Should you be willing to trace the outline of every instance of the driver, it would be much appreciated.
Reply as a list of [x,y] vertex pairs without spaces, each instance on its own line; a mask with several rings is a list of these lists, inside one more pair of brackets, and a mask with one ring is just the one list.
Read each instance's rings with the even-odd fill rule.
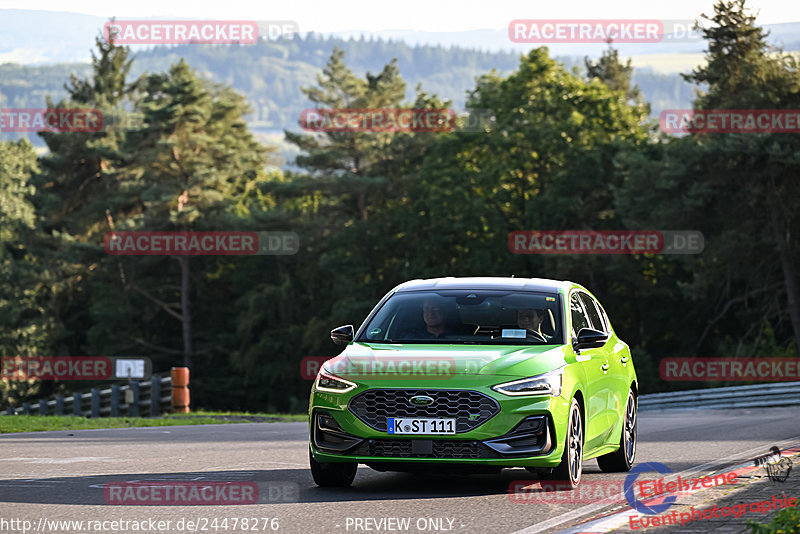
[[446,323],[447,315],[443,299],[431,298],[424,298],[422,308],[422,312],[425,328],[408,332],[404,337],[406,339],[441,339],[446,337],[450,333]]
[[445,336],[446,327],[445,322],[446,314],[441,302],[435,299],[425,299],[422,309],[423,313],[423,319],[426,325],[425,331],[421,337],[426,338],[441,338]]

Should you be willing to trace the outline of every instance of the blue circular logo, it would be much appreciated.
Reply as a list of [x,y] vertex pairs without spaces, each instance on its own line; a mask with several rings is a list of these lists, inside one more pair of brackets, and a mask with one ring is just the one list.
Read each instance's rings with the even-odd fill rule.
[[[650,472],[654,471],[663,474],[673,473],[668,467],[661,463],[657,462],[649,462],[638,465],[631,470],[625,480],[623,488],[626,499],[630,506],[639,512],[645,514],[658,514],[663,512],[669,508],[677,499],[677,495],[670,495],[664,498],[663,502],[658,505],[648,506],[639,501],[634,494],[633,487],[640,473]],[[646,499],[652,498],[648,496]]]

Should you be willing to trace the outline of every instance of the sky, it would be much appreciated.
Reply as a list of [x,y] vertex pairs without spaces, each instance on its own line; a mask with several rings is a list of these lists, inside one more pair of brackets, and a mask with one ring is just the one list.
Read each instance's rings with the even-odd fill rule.
[[[204,2],[200,0],[140,0],[116,3],[105,0],[76,0],[66,3],[62,0],[0,0],[0,8],[9,8],[79,13],[105,17],[129,18],[172,17],[204,19],[289,20],[298,22],[301,32],[313,31],[322,33],[355,30],[377,31],[384,30],[407,30],[449,32],[482,29],[503,29],[514,19],[695,19],[702,13],[713,14],[713,0],[672,0],[665,2],[574,0],[570,1],[506,0],[479,1],[473,0],[404,0],[396,4],[385,0],[289,0],[282,2],[271,0],[226,0],[222,2]],[[756,23],[765,24],[800,21],[800,2],[783,0],[757,0],[746,4],[754,11],[759,11]]]

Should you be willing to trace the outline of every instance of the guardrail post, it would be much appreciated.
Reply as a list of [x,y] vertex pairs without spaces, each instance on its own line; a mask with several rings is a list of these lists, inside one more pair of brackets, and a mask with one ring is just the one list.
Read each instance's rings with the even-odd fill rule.
[[40,399],[38,403],[38,414],[41,416],[46,416],[47,414],[47,401],[44,399]]
[[114,383],[111,387],[111,398],[110,417],[119,417],[119,398],[120,386]]
[[185,367],[172,367],[171,372],[172,391],[171,398],[171,409],[172,413],[190,413],[190,393],[188,388],[189,382],[189,368]]
[[77,416],[81,416],[81,394],[79,393],[73,392],[72,398],[73,406],[73,415]]
[[156,417],[160,415],[160,377],[156,376],[152,376],[151,380],[150,391],[150,416]]
[[128,406],[128,415],[132,417],[139,417],[139,402],[140,398],[139,383],[138,381],[131,381],[129,385],[132,396],[132,400]]
[[64,407],[64,396],[60,395],[57,395],[55,401],[56,399],[55,408],[55,415],[59,415],[59,416],[63,415]]
[[23,414],[26,415],[30,415],[30,403],[28,402],[24,402],[23,405]]
[[91,388],[91,418],[100,418],[100,390],[97,388]]

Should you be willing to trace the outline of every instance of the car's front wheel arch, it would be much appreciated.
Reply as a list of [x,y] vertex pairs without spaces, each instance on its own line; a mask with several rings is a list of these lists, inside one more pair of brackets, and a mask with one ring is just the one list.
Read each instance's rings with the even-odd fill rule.
[[[579,389],[577,389],[572,396],[576,401],[578,403],[583,421],[586,422],[586,414],[585,403],[582,391]],[[584,438],[585,436],[585,427],[584,429]]]
[[[566,419],[564,422],[564,436],[568,435],[570,407],[573,399],[577,402],[583,426],[583,437],[585,443],[586,435],[586,429],[587,421],[585,400],[583,391],[579,385],[576,385],[576,387],[569,396],[564,395],[563,398],[566,409]],[[556,437],[560,443],[564,442],[559,432],[557,430]]]

